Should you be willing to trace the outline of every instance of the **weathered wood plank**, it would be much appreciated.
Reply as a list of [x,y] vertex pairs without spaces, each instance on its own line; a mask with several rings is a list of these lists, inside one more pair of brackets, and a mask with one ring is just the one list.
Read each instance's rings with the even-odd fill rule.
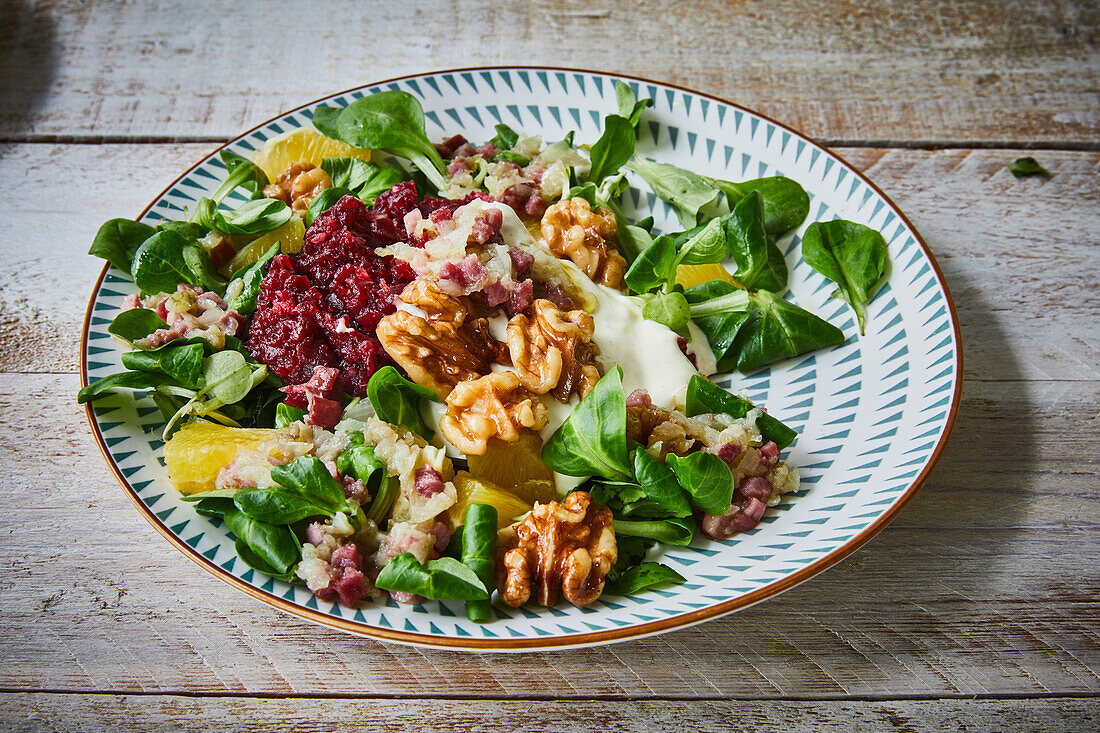
[[1098,382],[972,383],[966,387],[956,434],[927,485],[889,528],[842,564],[788,593],[730,617],[659,637],[589,650],[501,656],[406,648],[338,634],[283,615],[218,582],[170,547],[133,509],[101,460],[72,397],[77,385],[74,375],[0,374],[0,465],[5,466],[8,517],[0,534],[0,611],[5,635],[0,643],[0,688],[193,693],[520,697],[610,697],[909,696],[1100,693],[1100,519],[1094,506],[1100,435],[1096,429]]
[[195,699],[189,697],[44,694],[7,694],[0,696],[0,729],[8,731],[67,731],[71,730],[173,732],[220,730],[227,732],[266,729],[332,733],[376,728],[396,732],[467,731],[478,732],[551,730],[572,733],[618,729],[647,732],[783,730],[787,731],[870,730],[915,733],[922,731],[1035,731],[1076,733],[1100,726],[1100,705],[1091,699],[998,700],[951,700],[856,702],[727,701],[711,702],[645,701],[641,702],[543,701],[368,700],[264,699],[232,697]]
[[[1050,180],[1013,178],[1003,167],[1021,151],[1001,150],[960,151],[876,150],[848,148],[838,151],[867,173],[911,217],[932,248],[944,270],[960,313],[968,379],[1100,379],[1096,314],[1099,298],[1100,248],[1095,246],[1096,212],[1100,206],[1100,153],[1046,152],[1039,157],[1056,174]],[[102,262],[84,254],[100,222],[115,216],[135,216],[165,185],[212,149],[210,144],[164,145],[102,145],[21,144],[0,146],[0,199],[17,215],[0,220],[0,254],[7,266],[0,271],[0,371],[72,371],[79,364],[76,346],[88,293]]]
[[60,0],[33,4],[6,3],[0,27],[0,135],[5,139],[106,136],[113,139],[227,138],[302,102],[359,84],[434,69],[514,63],[585,67],[650,77],[692,87],[753,107],[819,138],[848,141],[1074,143],[1095,145],[1100,121],[1098,9],[1095,3],[920,0],[866,5],[835,0],[823,3],[644,0],[640,2],[534,0],[526,2],[329,3],[324,13],[304,12],[299,4],[194,2],[88,3]]

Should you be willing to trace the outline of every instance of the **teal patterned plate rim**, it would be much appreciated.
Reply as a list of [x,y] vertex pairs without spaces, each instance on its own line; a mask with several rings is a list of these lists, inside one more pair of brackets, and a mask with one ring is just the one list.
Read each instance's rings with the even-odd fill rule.
[[[804,227],[780,240],[791,274],[790,298],[843,328],[845,343],[746,375],[721,375],[716,382],[749,395],[800,432],[788,458],[802,472],[802,488],[768,511],[758,528],[718,543],[700,537],[690,546],[662,550],[659,558],[685,575],[687,583],[630,597],[602,597],[589,607],[511,608],[495,605],[496,619],[486,625],[468,622],[461,603],[435,602],[403,607],[391,601],[350,609],[317,600],[307,589],[256,573],[237,559],[231,537],[219,519],[201,516],[178,498],[164,475],[159,413],[146,395],[113,395],[85,407],[93,435],[119,483],[145,518],[185,555],[227,583],[284,612],[345,632],[406,644],[492,651],[579,647],[637,638],[688,626],[758,603],[818,574],[853,552],[892,520],[927,478],[946,444],[958,410],[962,377],[961,337],[954,305],[934,256],[904,214],[865,176],[832,152],[785,125],[739,105],[675,85],[624,75],[565,68],[508,66],[469,68],[403,76],[340,92],[279,115],[218,148],[170,184],[138,217],[149,224],[174,216],[216,186],[226,172],[216,154],[223,148],[247,155],[270,138],[309,124],[315,106],[345,103],[383,89],[402,89],[420,98],[432,140],[459,133],[474,141],[489,139],[498,121],[553,141],[574,129],[579,143],[595,141],[604,115],[616,111],[614,84],[619,78],[655,101],[639,128],[639,153],[713,176],[736,181],[781,173],[800,182],[811,196],[810,222],[838,217],[862,222],[884,233],[890,256],[889,278],[868,309],[867,335],[860,336],[846,303],[830,297],[832,284],[801,260],[799,243]],[[97,281],[85,317],[81,353],[81,385],[118,370],[122,350],[105,330],[133,286],[127,275],[106,266]],[[632,187],[623,199],[627,213],[653,214],[659,227],[676,227],[671,209],[643,187]]]

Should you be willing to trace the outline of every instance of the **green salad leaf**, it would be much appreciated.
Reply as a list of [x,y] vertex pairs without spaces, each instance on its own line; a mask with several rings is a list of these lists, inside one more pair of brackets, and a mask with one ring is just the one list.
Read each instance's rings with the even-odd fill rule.
[[301,558],[300,544],[288,526],[269,523],[254,519],[239,510],[223,514],[223,519],[227,527],[237,538],[237,552],[245,562],[256,569],[271,575],[279,576],[289,572]]
[[181,344],[171,343],[159,349],[124,353],[121,360],[126,369],[163,373],[178,383],[193,389],[198,389],[202,371],[204,355],[204,347],[201,343]]
[[676,248],[672,238],[667,236],[659,236],[652,239],[648,247],[635,258],[625,273],[624,280],[628,287],[635,293],[645,293],[674,281],[677,267]]
[[154,310],[143,308],[134,308],[120,312],[107,327],[108,333],[123,339],[131,344],[144,338],[156,331],[169,328],[168,324],[156,314]]
[[745,373],[783,359],[792,358],[818,349],[843,343],[845,337],[841,330],[819,317],[789,302],[766,291],[751,294],[752,302],[748,321],[738,332],[733,348],[737,353],[737,369]]
[[403,553],[392,559],[380,572],[375,582],[376,587],[386,590],[416,594],[432,600],[454,600],[475,601],[489,599],[489,591],[475,572],[454,557],[444,557],[421,564],[412,553]]
[[285,403],[279,403],[276,408],[275,419],[275,428],[281,428],[286,427],[292,423],[303,419],[307,413],[306,410],[294,407]]
[[289,221],[293,213],[286,203],[275,199],[260,198],[248,202],[236,210],[216,209],[213,215],[214,228],[223,233],[233,235],[256,235],[276,229]]
[[591,147],[590,152],[591,167],[588,178],[589,181],[598,185],[607,177],[618,172],[634,153],[636,138],[634,127],[626,118],[618,115],[610,115],[605,118],[603,134]]
[[79,391],[77,397],[78,403],[82,404],[91,400],[106,392],[118,388],[133,389],[137,390],[154,388],[170,380],[168,376],[154,372],[140,371],[127,371],[106,376],[90,384]]
[[1032,176],[1038,176],[1049,177],[1051,174],[1033,157],[1022,157],[1013,161],[1007,165],[1008,170],[1017,178]]
[[704,451],[698,451],[682,457],[670,453],[667,458],[667,464],[675,473],[682,487],[691,495],[693,504],[706,513],[719,515],[723,514],[730,508],[733,492],[735,488],[733,475],[728,465],[715,454]]
[[737,270],[732,276],[747,289],[781,292],[787,289],[788,269],[782,253],[766,232],[764,226],[764,201],[759,191],[753,191],[735,206],[731,214],[726,228],[730,253],[737,264]]
[[[473,571],[486,589],[488,595],[494,586],[495,574],[495,550],[498,520],[497,509],[491,505],[474,503],[468,506],[464,518],[460,543],[462,563]],[[474,622],[486,622],[492,618],[491,606],[488,597],[483,600],[469,600],[466,604],[467,617]]]
[[632,457],[635,479],[646,497],[671,516],[680,518],[692,515],[690,503],[673,470],[664,463],[654,458],[642,447],[633,450]]
[[700,211],[705,207],[715,202],[721,192],[703,177],[673,165],[658,162],[636,155],[625,167],[640,175],[658,196],[672,205],[684,227],[692,227],[697,224]]
[[617,106],[619,110],[619,115],[627,119],[633,128],[637,128],[643,111],[653,105],[653,100],[649,98],[638,101],[632,87],[618,79],[615,86]]
[[678,333],[686,333],[685,329],[690,315],[690,307],[687,300],[681,292],[674,291],[651,296],[642,309],[643,318],[660,323]]
[[[738,419],[744,418],[755,407],[751,401],[733,394],[698,375],[693,375],[689,381],[685,399],[685,412],[689,417],[705,413],[716,413],[725,414]],[[774,441],[781,450],[789,447],[797,436],[796,432],[768,413],[763,413],[756,419],[756,425],[765,441]]]
[[654,562],[646,562],[630,568],[620,573],[614,581],[608,581],[605,586],[604,593],[613,596],[631,596],[649,588],[668,583],[678,583],[687,582],[685,578],[675,570],[665,565]]
[[627,448],[626,429],[626,406],[621,367],[616,366],[609,370],[571,412],[563,424],[545,443],[542,453],[542,461],[553,470],[568,476],[599,476],[613,480],[631,481],[633,477]]
[[360,98],[344,108],[319,107],[314,112],[313,125],[326,136],[360,148],[381,149],[408,160],[439,190],[446,188],[445,166],[441,157],[426,135],[423,109],[419,101],[408,92],[394,90],[380,92]]
[[264,272],[267,265],[280,251],[281,243],[275,243],[254,263],[246,267],[238,276],[242,282],[242,288],[239,294],[231,300],[228,307],[244,315],[250,315],[255,311],[256,303],[264,276]]
[[143,242],[155,233],[155,229],[148,225],[127,219],[116,218],[106,222],[98,229],[88,253],[106,260],[119,270],[130,273],[134,256]]
[[682,546],[690,544],[694,537],[695,531],[695,523],[690,516],[681,518],[642,520],[613,519],[614,528],[617,536],[623,536],[650,539],[667,544]]
[[809,198],[804,188],[794,180],[781,176],[774,176],[737,183],[719,179],[710,179],[724,193],[731,209],[751,193],[758,192],[763,200],[763,224],[765,232],[772,237],[780,237],[798,227],[808,216],[810,207]]
[[163,292],[174,292],[180,283],[199,285],[199,279],[193,271],[189,262],[184,256],[184,250],[199,246],[189,242],[175,231],[166,230],[155,233],[144,241],[135,252],[131,272],[134,282],[143,294],[148,295]]
[[384,366],[372,375],[367,386],[367,397],[379,419],[392,424],[404,426],[430,442],[435,432],[425,421],[421,413],[421,407],[425,400],[439,402],[439,398],[433,391],[404,378],[393,366]]
[[866,306],[883,279],[887,256],[886,243],[881,233],[861,224],[844,220],[813,223],[807,228],[802,241],[802,254],[807,264],[840,286],[836,294],[846,300],[856,313],[861,334],[865,333]]

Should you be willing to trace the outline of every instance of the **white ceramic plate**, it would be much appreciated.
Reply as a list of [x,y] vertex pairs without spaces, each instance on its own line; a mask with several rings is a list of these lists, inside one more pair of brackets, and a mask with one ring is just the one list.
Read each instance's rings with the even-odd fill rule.
[[[842,218],[864,223],[884,233],[891,261],[889,280],[868,308],[867,335],[860,337],[847,304],[829,296],[834,286],[801,260],[799,232],[780,241],[790,267],[790,298],[840,327],[848,337],[845,343],[747,375],[723,375],[717,383],[742,391],[800,433],[787,458],[802,471],[802,489],[768,511],[758,528],[721,543],[699,537],[690,547],[665,549],[660,559],[686,576],[687,583],[630,597],[604,597],[583,610],[564,603],[552,608],[496,608],[496,621],[485,624],[468,623],[461,603],[427,602],[422,605],[368,604],[354,610],[316,600],[306,588],[274,580],[250,569],[236,557],[233,542],[221,521],[199,515],[179,498],[166,479],[161,452],[161,417],[149,398],[125,393],[102,398],[87,408],[92,430],[115,474],[143,515],[184,553],[223,580],[276,607],[327,626],[380,639],[422,645],[498,650],[583,646],[639,637],[682,627],[737,610],[774,595],[828,568],[866,541],[894,517],[927,476],[947,440],[958,404],[962,373],[958,322],[946,285],[930,251],[902,213],[873,184],[840,158],[789,128],[742,107],[699,93],[660,83],[578,70],[535,68],[483,68],[409,76],[355,89],[305,105],[249,131],[224,147],[245,155],[284,131],[308,125],[316,105],[341,105],[382,89],[401,89],[416,95],[425,107],[429,137],[435,141],[460,132],[473,142],[489,140],[498,121],[553,142],[575,129],[577,143],[591,143],[599,136],[603,117],[616,110],[614,83],[619,77],[656,102],[640,126],[639,153],[709,175],[735,181],[782,174],[801,182],[811,197],[809,222]],[[126,295],[136,290],[126,274],[107,267],[96,284],[88,310],[83,337],[82,383],[119,371],[121,349],[105,331]],[[215,151],[170,185],[139,217],[148,224],[180,216],[182,209],[216,187],[226,173]],[[659,228],[678,230],[672,211],[641,184],[625,195],[625,208],[640,218],[653,213]]]

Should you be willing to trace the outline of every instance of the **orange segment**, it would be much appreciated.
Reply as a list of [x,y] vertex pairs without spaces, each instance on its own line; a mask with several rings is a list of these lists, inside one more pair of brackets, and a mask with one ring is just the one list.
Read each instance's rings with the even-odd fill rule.
[[242,249],[234,256],[227,269],[228,273],[233,273],[244,267],[257,261],[275,242],[280,242],[280,252],[287,254],[293,254],[299,252],[304,244],[305,226],[300,217],[293,216],[287,223],[256,238]]
[[488,481],[475,478],[463,470],[457,474],[453,480],[458,496],[456,503],[448,510],[452,526],[456,527],[463,525],[466,510],[470,504],[488,504],[496,508],[498,516],[498,529],[513,523],[514,519],[531,510],[532,505],[514,494]]
[[324,157],[352,157],[370,162],[372,151],[353,147],[345,143],[329,138],[310,128],[300,128],[269,139],[261,149],[252,153],[250,157],[254,163],[264,170],[270,180],[274,181],[292,162],[307,161],[319,167]]
[[488,481],[512,492],[531,504],[535,502],[545,503],[556,498],[553,471],[542,462],[541,455],[543,444],[539,434],[525,429],[517,442],[505,442],[495,438],[490,439],[485,454],[481,456],[467,456],[470,473],[476,478]]
[[686,288],[716,279],[723,280],[730,283],[735,283],[734,279],[721,264],[704,264],[702,265],[682,265],[677,269],[676,282]]
[[261,443],[278,435],[281,431],[273,429],[248,429],[228,427],[204,421],[195,421],[182,427],[169,439],[164,448],[165,461],[169,479],[175,488],[186,495],[213,490],[217,476],[221,469],[230,463],[241,448],[255,448]]

